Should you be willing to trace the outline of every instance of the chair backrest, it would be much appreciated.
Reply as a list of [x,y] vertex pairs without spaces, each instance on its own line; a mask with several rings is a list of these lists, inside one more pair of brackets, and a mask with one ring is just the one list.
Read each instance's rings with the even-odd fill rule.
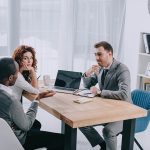
[[133,103],[134,104],[147,110],[148,110],[148,115],[145,117],[140,118],[136,119],[135,133],[144,131],[144,129],[145,131],[149,123],[150,119],[150,93],[149,91],[139,90],[135,90],[131,92],[131,95]]
[[5,150],[24,150],[24,149],[19,141],[10,127],[4,119],[0,118],[0,149]]

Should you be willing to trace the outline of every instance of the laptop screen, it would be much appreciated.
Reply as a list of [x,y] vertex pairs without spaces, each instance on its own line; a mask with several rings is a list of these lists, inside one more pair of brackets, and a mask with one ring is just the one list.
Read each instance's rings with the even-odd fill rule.
[[82,73],[80,72],[68,71],[62,70],[58,70],[57,76],[56,79],[54,86],[57,87],[61,87],[75,89],[79,89],[81,79]]

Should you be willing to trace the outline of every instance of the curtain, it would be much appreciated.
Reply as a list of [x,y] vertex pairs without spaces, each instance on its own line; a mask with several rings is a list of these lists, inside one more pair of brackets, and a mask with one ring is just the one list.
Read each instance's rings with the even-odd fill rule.
[[[84,72],[90,65],[95,64],[94,49],[94,44],[100,41],[105,40],[111,43],[114,49],[114,57],[118,59],[122,59],[122,40],[124,27],[125,13],[125,4],[126,0],[13,0],[13,4],[10,0],[7,1],[3,0],[5,4],[0,11],[0,18],[7,17],[9,21],[9,27],[7,28],[9,33],[9,37],[7,39],[11,42],[5,42],[11,54],[15,47],[16,47],[20,44],[24,44],[29,45],[35,48],[37,56],[38,64],[38,75],[50,74],[51,78],[55,78],[58,69],[62,69],[80,71]],[[5,11],[5,7],[7,7],[8,3],[10,4],[8,8],[9,15],[9,17],[5,16],[2,11]],[[2,32],[0,29],[0,35],[6,30],[4,28]],[[16,5],[17,2],[17,11],[13,5]],[[2,26],[5,27],[5,22]]]
[[8,55],[8,46],[7,48],[8,44],[8,40],[7,42],[8,34],[8,25],[7,27],[8,23],[8,0],[1,0],[0,3],[0,56],[4,56]]
[[59,39],[59,33],[60,17],[61,13],[60,8],[60,0],[32,0],[25,0],[27,1],[21,0],[20,17],[21,18],[20,23],[20,44],[26,44],[31,46],[35,48],[37,56],[38,64],[38,75],[50,74],[51,77],[54,78],[58,69],[58,64],[59,60],[58,55]]
[[122,57],[123,52],[121,48],[122,44],[122,40],[124,28],[125,12],[125,0],[87,0],[78,0],[78,5],[77,24],[76,37],[75,44],[75,48],[74,67],[76,70],[78,67],[78,62],[80,65],[80,69],[82,70],[86,70],[91,65],[97,62],[95,62],[94,51],[94,44],[101,41],[105,40],[109,42],[113,46],[114,52],[114,57],[120,60]]

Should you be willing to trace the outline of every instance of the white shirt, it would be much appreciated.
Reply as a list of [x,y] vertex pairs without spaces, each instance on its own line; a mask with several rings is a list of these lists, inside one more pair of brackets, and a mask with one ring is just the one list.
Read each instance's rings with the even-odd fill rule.
[[10,95],[14,95],[13,94],[12,88],[11,90],[9,87],[2,84],[0,84],[0,89],[4,90],[6,92]]
[[22,94],[23,91],[26,91],[30,93],[37,94],[39,93],[39,90],[35,88],[24,79],[23,75],[19,72],[18,75],[18,77],[16,81],[14,86],[9,86],[10,89],[12,89],[13,93],[14,94],[16,99],[20,101]]

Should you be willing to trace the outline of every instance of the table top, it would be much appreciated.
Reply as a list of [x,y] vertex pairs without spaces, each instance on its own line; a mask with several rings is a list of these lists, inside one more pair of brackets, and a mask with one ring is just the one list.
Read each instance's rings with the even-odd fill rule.
[[80,104],[73,102],[80,96],[71,95],[73,94],[55,93],[57,94],[52,97],[41,99],[41,100],[39,105],[45,110],[73,128],[100,124],[105,123],[118,121],[122,120],[126,120],[130,119],[143,117],[147,115],[147,111],[146,110],[134,105],[124,101],[118,100],[106,99],[99,97],[94,97],[91,102]]

